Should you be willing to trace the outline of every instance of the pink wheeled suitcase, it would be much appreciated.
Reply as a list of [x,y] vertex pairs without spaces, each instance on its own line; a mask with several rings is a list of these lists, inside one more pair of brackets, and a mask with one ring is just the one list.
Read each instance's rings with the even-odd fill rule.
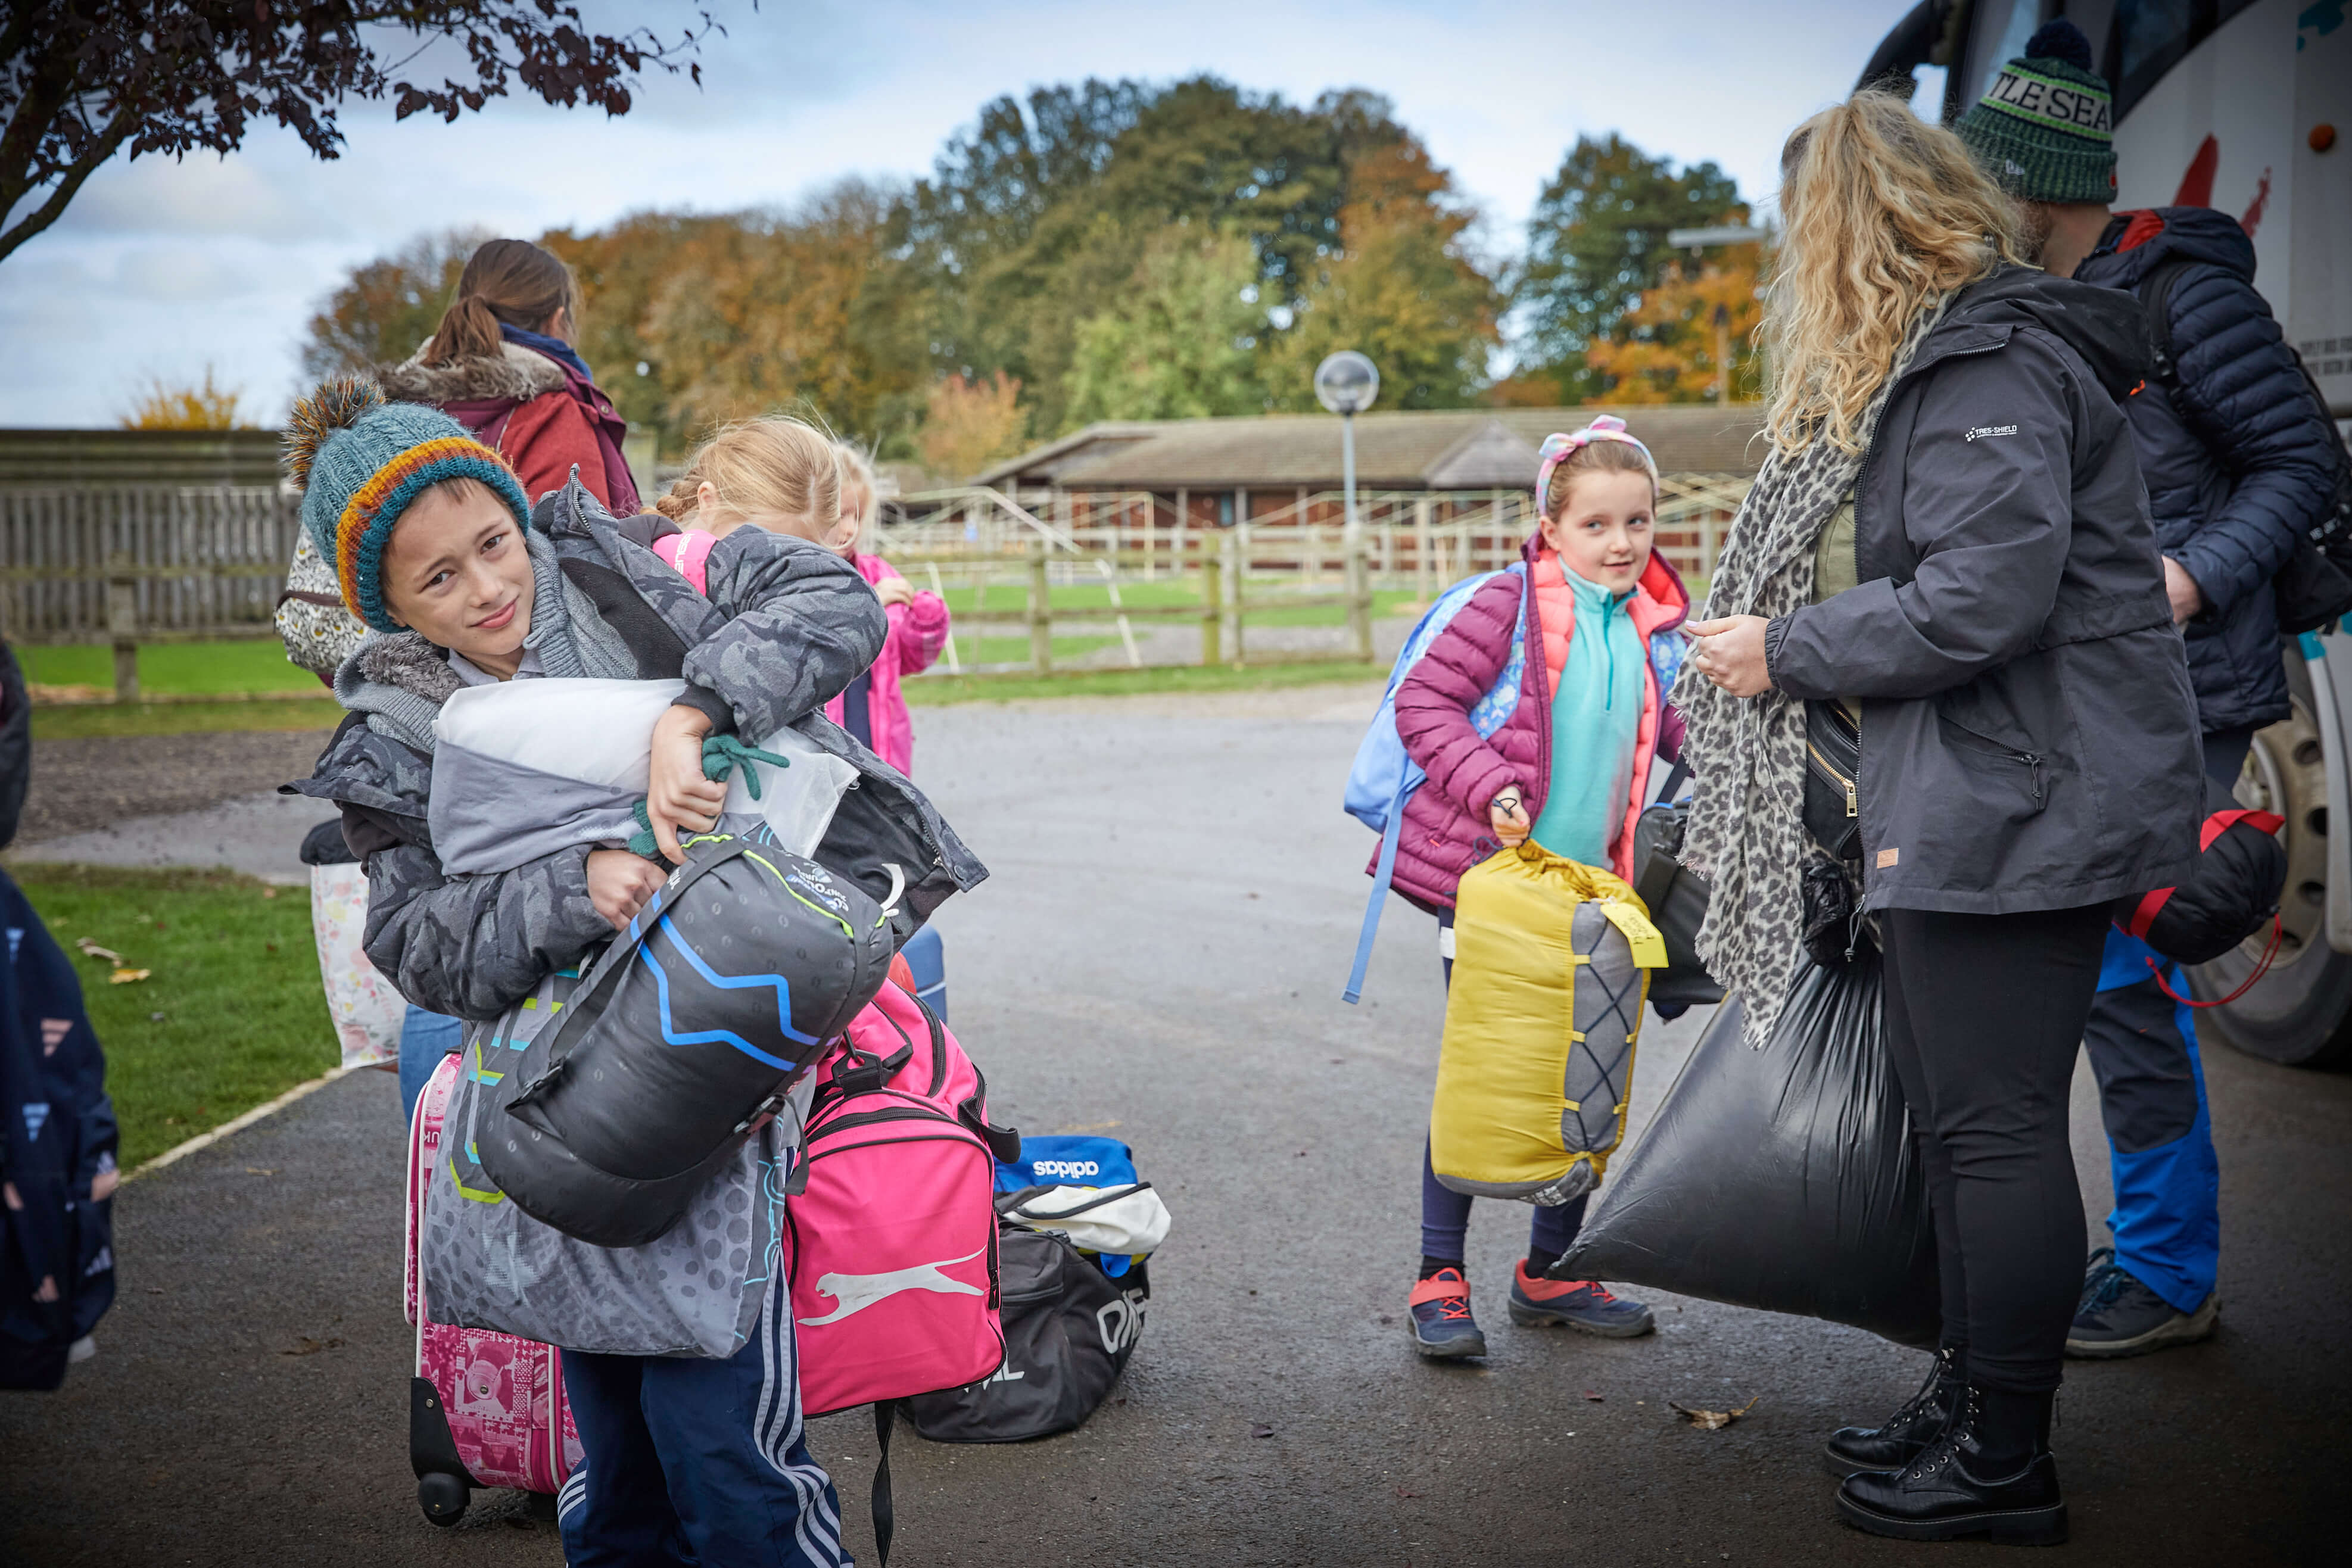
[[404,1296],[407,1318],[417,1329],[410,1416],[410,1450],[420,1507],[433,1524],[453,1526],[467,1509],[473,1487],[511,1487],[552,1499],[582,1458],[582,1448],[563,1387],[560,1353],[555,1347],[497,1333],[430,1322],[419,1260],[421,1225],[427,1184],[437,1176],[445,1112],[462,1066],[460,1054],[445,1058],[418,1098],[411,1129],[408,1163]]

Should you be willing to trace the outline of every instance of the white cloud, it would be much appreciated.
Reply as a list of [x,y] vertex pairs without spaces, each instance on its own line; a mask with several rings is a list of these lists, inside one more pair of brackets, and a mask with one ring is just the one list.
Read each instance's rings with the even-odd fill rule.
[[155,155],[108,168],[105,178],[94,179],[59,221],[58,234],[166,234],[177,235],[234,235],[274,241],[340,236],[348,231],[342,220],[299,183],[272,171],[266,160],[198,153],[179,162]]
[[[1799,119],[1849,91],[1864,60],[1909,0],[1835,0],[1798,10],[1720,0],[1649,6],[1485,0],[1442,5],[1358,0],[1343,8],[1284,0],[1205,0],[1147,9],[1045,0],[1016,6],[907,3],[746,6],[720,3],[730,34],[703,51],[703,91],[680,79],[649,78],[624,120],[509,99],[450,126],[423,116],[395,124],[383,105],[348,106],[344,155],[322,163],[283,131],[258,131],[235,157],[116,162],[95,176],[64,222],[0,264],[0,423],[105,423],[120,409],[122,365],[192,379],[209,362],[278,410],[296,383],[298,342],[311,309],[346,268],[426,230],[472,225],[527,235],[558,225],[590,228],[646,207],[712,211],[790,202],[846,173],[909,180],[993,97],[1091,76],[1171,80],[1203,70],[1301,102],[1331,87],[1382,91],[1487,214],[1486,243],[1512,248],[1540,187],[1577,136],[1618,131],[1650,152],[1722,164],[1751,199],[1769,196],[1781,138]],[[614,3],[599,11],[675,28],[675,10]]]

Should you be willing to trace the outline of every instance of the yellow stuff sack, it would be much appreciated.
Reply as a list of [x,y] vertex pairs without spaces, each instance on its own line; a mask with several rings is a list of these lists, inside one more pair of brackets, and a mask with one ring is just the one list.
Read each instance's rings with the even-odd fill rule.
[[1462,876],[1457,895],[1454,965],[1431,1122],[1431,1160],[1439,1182],[1454,1191],[1556,1206],[1595,1188],[1622,1132],[1649,970],[1667,964],[1664,942],[1633,889],[1611,873],[1553,854],[1530,840],[1489,858]]

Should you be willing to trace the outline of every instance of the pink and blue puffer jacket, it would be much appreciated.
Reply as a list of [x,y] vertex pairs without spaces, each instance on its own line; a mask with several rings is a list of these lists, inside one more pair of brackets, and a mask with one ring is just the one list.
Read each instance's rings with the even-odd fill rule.
[[[1393,888],[1423,908],[1451,908],[1461,874],[1498,848],[1486,811],[1495,794],[1509,782],[1520,783],[1529,821],[1540,817],[1552,768],[1551,705],[1573,633],[1573,601],[1559,561],[1538,532],[1523,546],[1526,573],[1500,573],[1478,589],[1397,686],[1394,721],[1405,751],[1429,776],[1405,806],[1394,871]],[[1633,841],[1654,757],[1679,757],[1684,726],[1665,698],[1685,644],[1679,629],[1690,612],[1687,592],[1670,562],[1654,551],[1628,610],[1650,655],[1628,807],[1608,868],[1632,880]],[[1513,634],[1523,622],[1527,640],[1519,700],[1511,717],[1492,737],[1481,737],[1468,716],[1509,664]]]

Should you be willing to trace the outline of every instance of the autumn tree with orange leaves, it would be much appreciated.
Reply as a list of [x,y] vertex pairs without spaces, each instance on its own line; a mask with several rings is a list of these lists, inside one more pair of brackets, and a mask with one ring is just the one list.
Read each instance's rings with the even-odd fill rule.
[[1591,371],[1609,382],[1603,399],[1612,404],[1751,401],[1759,394],[1753,337],[1761,313],[1759,295],[1759,246],[1725,246],[1717,257],[1700,264],[1669,263],[1661,285],[1644,291],[1612,337],[1591,341],[1584,357]]

